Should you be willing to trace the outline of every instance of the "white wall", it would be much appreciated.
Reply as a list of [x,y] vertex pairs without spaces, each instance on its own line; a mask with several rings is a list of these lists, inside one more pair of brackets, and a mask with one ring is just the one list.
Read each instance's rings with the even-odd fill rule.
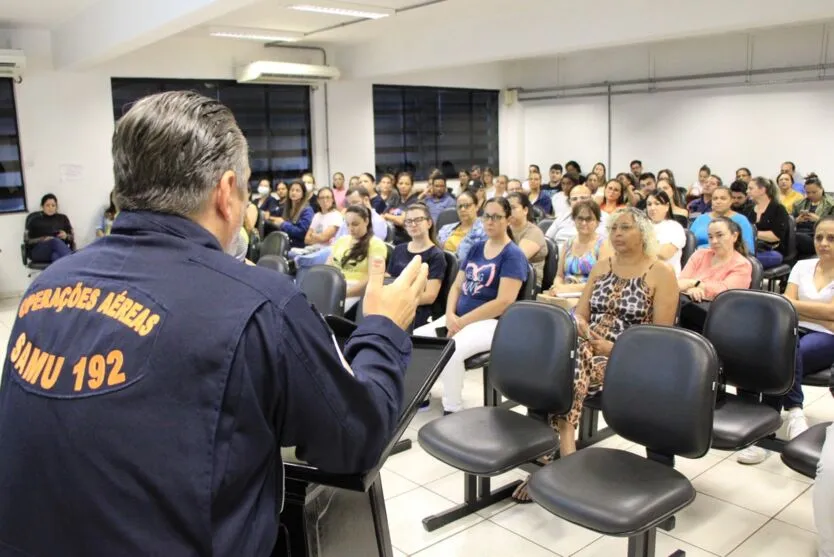
[[[693,180],[700,165],[705,163],[727,180],[739,166],[749,166],[754,173],[774,177],[782,160],[794,160],[801,172],[815,171],[834,188],[834,161],[825,151],[832,142],[834,118],[834,82],[818,82],[787,85],[764,85],[696,91],[612,96],[612,167],[609,174],[628,169],[629,160],[640,157],[648,169],[672,168],[683,183]],[[559,58],[521,61],[504,66],[509,87],[531,88],[678,75],[815,64],[834,61],[834,26],[819,24],[757,32],[628,47],[620,49],[579,53]],[[597,161],[607,162],[608,110],[606,96],[556,100],[522,101],[513,118],[521,118],[518,159],[545,166],[557,161],[578,160],[586,171]],[[772,79],[766,76],[750,78],[754,83]],[[797,77],[815,77],[817,72],[805,72]],[[501,130],[513,127],[513,123],[505,122]],[[745,78],[734,78],[726,81],[740,82]]]

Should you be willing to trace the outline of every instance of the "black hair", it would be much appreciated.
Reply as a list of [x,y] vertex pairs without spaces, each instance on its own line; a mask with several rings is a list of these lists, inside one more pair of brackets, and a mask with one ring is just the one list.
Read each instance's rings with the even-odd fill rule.
[[112,190],[109,197],[109,204],[108,208],[104,212],[105,217],[112,220],[115,216],[118,211],[114,201],[114,193]]
[[590,211],[597,221],[597,222],[601,222],[601,210],[598,204],[592,200],[587,200],[583,201],[580,201],[573,205],[571,209],[571,216],[574,221],[582,212],[584,210]]
[[404,209],[404,213],[415,210],[420,210],[430,223],[429,236],[432,243],[440,248],[437,238],[435,221],[432,218],[431,213],[427,206],[423,203],[414,203]]
[[459,193],[456,200],[460,200],[461,197],[465,196],[469,197],[472,201],[474,205],[478,205],[478,201],[477,196],[475,192],[468,189],[465,189]]
[[629,165],[630,167],[636,164],[640,165],[642,168],[643,164],[642,161],[638,159],[635,159],[631,161]]
[[55,201],[56,205],[58,203],[57,198],[54,194],[50,193],[47,193],[42,197],[40,206],[43,207],[46,202],[50,200],[51,200]]
[[557,170],[560,172],[563,172],[563,166],[559,163],[554,163],[549,169],[550,171]]
[[536,164],[530,164],[529,166],[528,164],[528,168],[532,167],[535,171],[536,172],[540,173],[540,167]]
[[824,191],[823,185],[817,174],[812,172],[808,174],[805,178],[805,186],[811,185],[815,185]]
[[667,212],[663,219],[670,220],[674,218],[674,214],[672,209],[673,205],[670,198],[667,193],[661,190],[656,190],[656,191],[649,193],[646,198],[647,201],[652,198],[653,198],[661,204],[668,206]]
[[371,224],[371,215],[369,210],[363,206],[354,205],[347,208],[346,213],[354,213],[367,222],[366,233],[354,243],[344,256],[339,263],[341,268],[352,262],[355,265],[368,258],[370,242],[373,237],[373,228]]
[[736,180],[732,182],[729,188],[732,193],[741,193],[746,195],[747,193],[748,184],[741,180]]
[[657,180],[655,176],[652,172],[644,172],[639,176],[639,180],[642,181],[647,179],[651,179],[656,182]]
[[432,176],[431,176],[430,180],[433,186],[433,182],[437,180],[442,180],[446,185],[446,179],[444,175],[440,174],[436,174]]
[[517,200],[522,207],[527,210],[527,218],[528,222],[535,223],[533,205],[530,201],[528,196],[520,192],[515,192],[508,195],[506,199],[509,200],[513,199]]
[[786,161],[782,164],[789,164],[791,167],[792,172],[795,172],[796,170],[795,164],[791,161]]
[[375,184],[377,180],[376,181],[376,177],[374,174],[367,172],[361,174],[362,176],[366,176]]
[[704,164],[699,169],[699,173],[702,172],[707,172],[708,176],[712,174],[710,167],[708,165]]
[[736,233],[737,237],[734,243],[734,250],[746,257],[749,255],[747,247],[742,235],[741,227],[734,221],[727,217],[719,216],[712,219],[708,226],[709,227],[716,223],[724,223],[732,233]]
[[573,172],[569,172],[564,174],[563,173],[562,180],[569,179],[573,184],[573,186],[580,185],[580,178],[578,174]]
[[[484,203],[484,207],[489,204],[493,203],[501,205],[505,218],[509,219],[512,209],[507,199],[503,197],[494,197],[489,199]],[[509,237],[514,241],[514,237],[511,229],[508,222],[506,231]]]
[[[620,188],[620,194],[617,203],[618,206],[625,205],[628,197],[628,192],[627,187],[622,184],[619,179],[611,178],[605,184],[603,192],[604,192],[608,185],[615,181]],[[603,195],[603,203],[607,204],[607,198]]]
[[[288,192],[287,201],[284,206],[283,214],[283,218],[294,223],[296,222],[304,208],[308,207],[308,199],[307,188],[303,181],[298,180],[291,183],[288,188]],[[302,199],[295,205],[288,194],[294,186],[299,186],[302,191]]]
[[575,173],[577,174],[581,174],[581,167],[580,165],[577,161],[571,160],[564,165],[566,169],[571,167],[575,169]]
[[718,187],[723,187],[723,181],[720,176],[713,174],[711,174],[710,177],[715,178],[718,183]]
[[748,176],[752,176],[752,174],[749,168],[745,167],[741,167],[736,170],[736,174],[737,174],[741,171],[745,171],[746,172]]
[[349,189],[346,193],[346,198],[350,196],[355,193],[359,194],[361,198],[366,199],[370,199],[370,195],[367,189],[363,186],[357,186]]
[[[316,196],[319,197],[322,192],[326,191],[330,192],[331,196],[333,196],[333,202],[331,206],[330,212],[338,210],[332,188],[328,187],[321,187],[317,192]],[[318,213],[322,213],[321,203],[318,203]]]

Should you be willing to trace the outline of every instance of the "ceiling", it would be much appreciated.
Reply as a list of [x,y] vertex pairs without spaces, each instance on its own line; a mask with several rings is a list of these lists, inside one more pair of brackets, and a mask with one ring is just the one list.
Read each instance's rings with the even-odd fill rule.
[[55,28],[97,2],[99,0],[0,0],[0,27],[18,27]]

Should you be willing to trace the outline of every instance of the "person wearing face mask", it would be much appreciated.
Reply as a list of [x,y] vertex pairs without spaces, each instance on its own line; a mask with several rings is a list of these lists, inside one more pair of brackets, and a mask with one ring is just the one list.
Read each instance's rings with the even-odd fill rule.
[[711,192],[711,211],[698,216],[691,224],[689,229],[695,235],[698,249],[708,246],[708,226],[715,218],[726,217],[738,225],[749,253],[755,253],[755,240],[752,227],[747,217],[736,212],[731,209],[732,201],[730,189],[722,186],[717,188]]
[[296,454],[310,465],[331,473],[361,473],[374,467],[399,422],[411,342],[406,332],[425,287],[428,270],[416,257],[394,283],[384,287],[384,260],[373,258],[364,301],[365,318],[340,351],[325,321],[286,275],[240,263],[225,253],[241,229],[248,196],[249,147],[230,110],[218,102],[193,92],[177,91],[143,97],[116,124],[112,142],[116,205],[120,208],[110,235],[55,263],[33,280],[18,309],[0,385],[0,486],[0,554],[56,556],[96,555],[213,555],[219,557],[272,555],[285,491],[281,447],[295,447]]

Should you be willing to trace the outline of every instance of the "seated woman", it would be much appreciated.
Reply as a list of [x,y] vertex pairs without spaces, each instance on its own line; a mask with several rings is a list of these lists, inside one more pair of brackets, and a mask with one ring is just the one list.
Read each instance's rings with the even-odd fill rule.
[[814,239],[814,228],[821,218],[834,214],[834,205],[826,195],[821,181],[816,174],[812,173],[805,178],[805,187],[806,197],[801,201],[795,204],[793,208],[793,215],[796,221],[796,241],[798,253],[801,257],[813,256],[815,252]]
[[317,193],[319,209],[313,217],[304,239],[305,248],[292,248],[289,256],[294,257],[306,253],[311,253],[332,245],[335,240],[336,235],[343,222],[343,217],[336,207],[334,194],[331,188],[323,187]]
[[610,214],[617,210],[626,206],[627,200],[627,189],[620,180],[612,179],[606,183],[603,193],[603,199],[600,205],[601,211]]
[[758,176],[749,182],[748,189],[748,195],[754,204],[753,210],[748,216],[751,222],[757,226],[756,251],[756,258],[761,262],[764,269],[775,267],[781,264],[787,249],[789,221],[789,216],[784,206],[778,202],[778,189],[772,180]]
[[723,186],[715,188],[711,195],[711,211],[702,214],[693,221],[689,229],[695,235],[698,248],[704,248],[709,244],[708,235],[708,226],[716,217],[725,217],[735,222],[741,230],[742,238],[746,245],[749,253],[755,253],[755,241],[751,224],[747,217],[731,210],[732,200],[730,189]]
[[438,236],[439,245],[443,250],[455,253],[459,260],[463,261],[467,256],[470,249],[477,243],[486,240],[486,233],[482,222],[477,215],[477,201],[474,193],[467,191],[462,191],[456,199],[456,205],[459,222],[445,225],[439,229]]
[[535,270],[536,274],[536,287],[541,288],[545,260],[547,255],[547,247],[544,234],[541,230],[533,221],[533,206],[528,197],[520,193],[512,193],[507,198],[511,207],[511,215],[509,221],[513,240],[521,249]]
[[509,234],[508,220],[511,214],[511,208],[506,198],[494,198],[486,201],[484,217],[487,240],[474,245],[465,258],[461,260],[460,270],[448,296],[445,316],[414,331],[416,336],[446,336],[455,340],[455,350],[440,377],[443,387],[443,402],[444,414],[458,411],[463,408],[462,392],[465,372],[464,362],[467,358],[490,349],[498,318],[517,298],[523,283],[528,277],[528,262],[523,252],[512,240]]
[[[653,224],[638,210],[630,207],[616,211],[608,221],[609,235],[615,254],[599,261],[593,269],[575,311],[575,316],[579,343],[576,360],[573,403],[569,414],[562,416],[550,415],[551,426],[559,432],[560,457],[564,458],[576,451],[575,436],[585,397],[603,389],[605,371],[610,354],[618,337],[630,326],[649,323],[670,326],[674,324],[679,295],[675,277],[669,266],[657,263]],[[530,502],[525,482],[516,489],[513,498],[519,502]]]
[[113,223],[118,212],[114,202],[114,193],[112,190],[109,197],[109,206],[103,213],[100,224],[96,230],[96,236],[99,237],[110,235]]
[[681,264],[682,250],[686,243],[686,234],[684,228],[673,218],[672,203],[668,195],[659,189],[648,194],[646,201],[646,212],[654,226],[654,230],[658,245],[657,258],[671,266],[677,276],[681,271]]
[[670,198],[672,205],[672,211],[674,220],[679,223],[682,227],[687,228],[689,225],[689,211],[681,206],[681,198],[674,181],[671,175],[667,178],[659,178],[657,184],[657,191],[663,191]]
[[[817,258],[798,261],[791,272],[784,295],[791,301],[799,319],[799,338],[797,348],[794,384],[789,392],[781,396],[764,396],[762,400],[781,413],[783,409],[788,413],[787,426],[787,438],[791,440],[806,430],[808,426],[803,410],[804,396],[802,389],[802,380],[805,375],[829,369],[834,362],[834,217],[828,216],[819,220],[814,230],[814,245]],[[738,462],[745,464],[758,464],[767,458],[769,452],[759,447],[751,447],[740,452],[737,457]]]
[[447,264],[442,250],[438,247],[435,232],[435,227],[428,209],[423,203],[416,203],[407,208],[405,213],[404,224],[411,240],[396,246],[387,265],[387,275],[397,278],[416,255],[421,257],[423,263],[427,263],[429,270],[428,281],[424,291],[420,298],[414,321],[412,327],[419,327],[429,322],[431,315],[432,306],[436,302],[446,271]]
[[580,201],[572,206],[572,217],[576,227],[577,235],[567,241],[560,254],[557,275],[553,285],[549,291],[551,295],[569,294],[582,292],[584,288],[592,269],[599,259],[608,254],[604,236],[598,231],[601,215],[599,207],[594,201]]
[[288,199],[284,207],[283,217],[270,217],[269,221],[279,230],[285,232],[289,236],[292,248],[303,248],[307,234],[313,219],[313,209],[308,205],[306,185],[302,182],[298,181],[291,183]]
[[788,172],[781,172],[777,178],[776,184],[779,192],[779,201],[786,210],[788,214],[792,214],[794,206],[802,201],[804,197],[801,193],[793,188],[794,179],[792,174]]
[[379,179],[378,188],[379,194],[385,203],[387,209],[400,205],[401,200],[398,191],[394,188],[395,180],[394,176],[391,174],[385,174]]
[[31,216],[28,220],[27,228],[28,238],[28,255],[33,262],[42,263],[51,263],[72,253],[74,244],[72,226],[67,216],[57,212],[58,206],[56,196],[50,193],[43,196],[41,202],[42,211]]
[[264,223],[264,236],[268,235],[270,232],[278,230],[278,226],[274,223],[274,219],[282,217],[287,201],[289,193],[289,189],[286,183],[282,181],[276,185],[275,192],[256,202],[258,205],[259,210]]
[[[397,186],[398,194],[395,205],[389,205],[388,209],[381,217],[386,221],[392,223],[395,227],[395,234],[394,243],[397,245],[410,241],[410,237],[405,228],[404,221],[407,208],[419,201],[419,192],[413,193],[414,186],[413,177],[409,172],[403,172],[398,175],[397,182]],[[432,231],[434,234],[434,227]]]
[[709,224],[709,248],[696,250],[683,269],[678,280],[678,286],[683,296],[679,321],[681,327],[701,333],[709,307],[708,302],[726,290],[751,288],[752,265],[747,258],[747,247],[741,236],[741,230],[736,222],[725,217],[718,217]]
[[368,281],[369,271],[369,258],[374,257],[380,257],[384,259],[387,257],[387,248],[384,242],[374,236],[371,224],[370,210],[363,206],[357,205],[352,205],[345,211],[345,219],[349,233],[337,239],[333,245],[327,264],[339,268],[342,272],[347,283],[345,311],[353,307],[363,294]]

